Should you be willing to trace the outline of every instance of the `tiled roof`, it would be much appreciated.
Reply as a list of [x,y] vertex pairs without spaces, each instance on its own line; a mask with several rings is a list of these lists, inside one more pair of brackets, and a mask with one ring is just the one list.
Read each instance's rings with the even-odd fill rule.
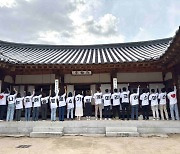
[[124,43],[112,44],[90,45],[75,46],[63,45],[50,45],[28,44],[16,43],[0,41],[0,61],[12,63],[23,64],[96,64],[113,63],[134,62],[145,61],[156,60],[164,54],[172,39],[173,38],[168,38],[164,39],[140,42]]

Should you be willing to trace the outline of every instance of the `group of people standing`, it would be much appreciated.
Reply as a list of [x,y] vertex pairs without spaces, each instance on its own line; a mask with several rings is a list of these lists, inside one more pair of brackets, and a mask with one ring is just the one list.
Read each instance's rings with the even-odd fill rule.
[[[13,121],[15,112],[15,121],[21,121],[22,111],[25,107],[25,121],[30,121],[31,115],[31,109],[32,111],[32,121],[39,121],[39,114],[41,109],[41,114],[42,120],[47,120],[48,103],[50,103],[51,115],[51,121],[56,121],[56,113],[58,108],[59,121],[64,121],[64,115],[67,108],[67,119],[74,119],[74,109],[75,111],[75,115],[79,121],[82,116],[86,116],[87,120],[90,120],[92,113],[92,99],[94,99],[95,105],[95,117],[98,121],[98,112],[99,110],[100,120],[102,120],[102,114],[104,111],[104,120],[109,120],[113,117],[115,118],[118,114],[118,118],[124,120],[125,118],[134,120],[138,120],[139,108],[142,108],[143,120],[148,120],[149,116],[150,106],[153,114],[153,120],[170,120],[167,110],[167,97],[169,101],[171,120],[179,120],[179,116],[177,102],[176,90],[176,86],[174,86],[174,90],[169,89],[169,93],[166,93],[166,89],[162,88],[160,93],[154,89],[149,92],[148,88],[146,89],[142,89],[142,93],[140,95],[140,86],[138,86],[137,89],[133,89],[131,94],[129,88],[124,87],[118,93],[118,89],[114,89],[114,91],[111,95],[110,90],[106,89],[104,94],[102,93],[100,87],[93,95],[92,91],[87,91],[85,97],[83,93],[70,92],[67,94],[66,88],[60,89],[56,92],[50,90],[48,95],[45,94],[42,89],[38,91],[33,90],[32,94],[29,92],[24,92],[24,97],[14,89],[10,92],[11,91],[3,91],[0,95],[0,120],[2,120],[5,113],[6,106],[8,106],[7,109],[6,121]],[[122,116],[120,113],[120,109],[122,109]],[[113,116],[111,114],[111,109],[113,112]],[[131,112],[131,119],[130,116],[130,110]],[[160,109],[160,115],[158,114]]]

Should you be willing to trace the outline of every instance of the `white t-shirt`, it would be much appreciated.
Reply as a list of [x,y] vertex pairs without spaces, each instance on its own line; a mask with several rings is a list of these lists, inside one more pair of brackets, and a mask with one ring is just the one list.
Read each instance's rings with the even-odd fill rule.
[[93,97],[95,100],[95,105],[100,104],[102,104],[102,93],[98,92],[96,93],[95,93]]
[[0,105],[6,105],[6,97],[10,95],[7,93],[1,93],[0,96]]
[[67,105],[67,109],[70,109],[74,108],[74,96],[70,97],[67,97],[66,101]]
[[8,104],[14,104],[15,102],[15,98],[17,95],[17,93],[13,95],[9,95],[7,99],[8,100]]
[[158,93],[152,93],[151,95],[150,93],[149,100],[151,100],[151,106],[159,105],[158,104]]
[[65,102],[66,93],[62,94],[64,95],[59,96],[59,107],[66,106],[66,100]]
[[85,96],[84,99],[84,103],[91,103],[92,99],[92,96]]
[[103,95],[104,106],[110,106],[111,104],[111,93],[108,93]]
[[158,99],[160,99],[160,105],[162,105],[166,104],[166,97],[167,93],[165,92],[166,93],[161,93],[158,95]]
[[176,90],[176,86],[174,86],[174,91],[168,93],[168,96],[167,94],[169,101],[170,105],[176,104],[177,102],[177,97]]
[[149,98],[149,91],[148,93],[144,93],[140,95],[140,100],[142,100],[142,105],[141,103],[142,106],[149,105],[149,101],[148,96]]
[[49,96],[41,98],[41,103],[43,104],[47,104],[49,99]]
[[58,95],[57,95],[53,97],[50,97],[50,105],[51,109],[56,108],[57,108],[57,103]]
[[134,93],[130,95],[130,101],[131,105],[138,105],[139,103],[139,87],[137,90],[137,93]]
[[42,95],[38,95],[40,96],[34,96],[33,99],[33,103],[34,101],[33,107],[40,107],[41,105],[41,99]]
[[24,102],[25,108],[31,108],[32,106],[32,101],[33,95],[29,96],[27,96],[24,98]]
[[113,106],[120,105],[120,93],[116,92],[118,93],[114,93],[111,95],[111,99],[113,99]]
[[130,91],[126,91],[121,93],[122,103],[129,103],[129,97]]
[[82,104],[83,96],[79,94],[75,96],[76,106],[77,107],[82,107]]
[[23,107],[23,101],[24,97],[20,98],[16,98],[16,104],[15,102],[16,108],[17,109],[22,109]]

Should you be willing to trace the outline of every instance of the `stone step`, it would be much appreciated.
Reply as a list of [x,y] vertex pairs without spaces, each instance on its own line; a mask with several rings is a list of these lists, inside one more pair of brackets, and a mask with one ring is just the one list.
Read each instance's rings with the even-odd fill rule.
[[106,132],[106,136],[109,137],[138,137],[139,135],[139,133],[137,132]]
[[33,127],[33,132],[63,132],[63,127],[50,127],[46,126],[48,127]]
[[137,127],[106,127],[106,132],[137,132]]
[[35,138],[42,138],[55,137],[59,137],[63,136],[63,132],[31,132],[30,135],[30,137]]
[[79,134],[77,135],[84,134],[105,134],[106,130],[105,132],[105,127],[64,127],[64,134]]

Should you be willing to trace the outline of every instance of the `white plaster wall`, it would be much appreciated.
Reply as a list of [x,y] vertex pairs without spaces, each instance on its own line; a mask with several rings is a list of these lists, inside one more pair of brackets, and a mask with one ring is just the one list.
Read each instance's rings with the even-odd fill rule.
[[66,74],[65,77],[65,83],[99,83],[110,82],[110,74],[108,73],[104,73],[100,74],[93,74],[89,76],[74,76],[70,74]]
[[67,96],[69,92],[72,92],[73,95],[74,91],[74,85],[67,85]]
[[4,82],[11,83],[13,83],[13,78],[11,76],[7,75],[6,75],[4,79]]
[[161,91],[161,89],[165,87],[165,85],[160,83],[159,84],[157,83],[153,84],[149,84],[149,88],[150,90],[153,89],[157,90],[158,89],[160,93]]
[[45,75],[16,75],[16,78],[15,83],[18,84],[39,84],[50,83],[54,83],[55,81],[55,75],[53,74],[47,74]]
[[144,73],[117,73],[117,76],[118,82],[150,82],[163,81],[162,77],[162,73],[160,72],[146,72]]
[[104,94],[105,93],[105,89],[111,90],[111,84],[101,84],[101,92]]
[[170,72],[166,73],[164,81],[165,80],[166,81],[172,79],[172,74],[173,73]]

